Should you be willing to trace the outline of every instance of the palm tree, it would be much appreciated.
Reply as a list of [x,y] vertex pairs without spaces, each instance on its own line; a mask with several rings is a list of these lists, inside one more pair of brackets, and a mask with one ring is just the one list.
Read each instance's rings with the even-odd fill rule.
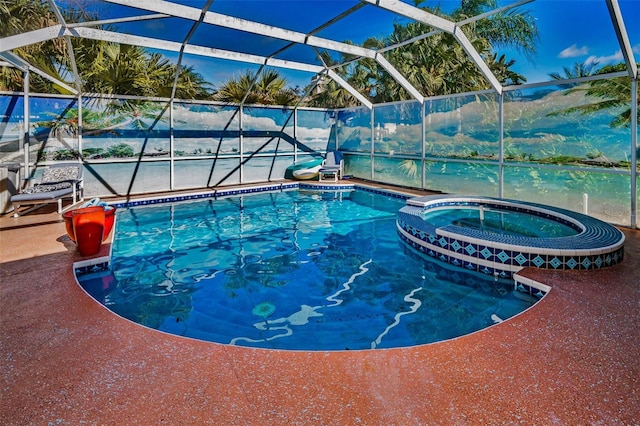
[[572,68],[567,67],[563,67],[564,75],[562,75],[558,72],[549,73],[548,76],[555,80],[573,79],[577,78],[590,76],[596,74],[597,71],[596,68],[600,62],[596,62],[586,63],[575,63]]
[[[107,94],[152,96],[152,88],[154,84],[154,77],[167,72],[165,63],[159,63],[154,59],[149,60],[143,49],[138,47],[113,43],[105,43],[97,49],[93,49],[94,46],[87,46],[91,50],[87,53],[81,52],[79,57],[83,59],[82,64],[91,63],[91,67],[79,69],[84,78],[84,85],[90,92]],[[152,63],[155,65],[147,70],[147,65]]]
[[292,105],[297,101],[298,97],[294,90],[287,88],[287,81],[278,71],[271,69],[266,69],[258,76],[250,70],[246,70],[245,73],[237,78],[233,78],[222,84],[214,98],[224,102],[235,103],[259,104],[268,105]]
[[317,81],[317,87],[316,92],[311,94],[309,98],[305,102],[306,105],[327,108],[338,108],[353,105],[355,101],[349,92],[344,89],[333,80],[328,77],[321,77],[321,79]]
[[[564,75],[557,72],[552,72],[547,75],[553,79],[560,81],[591,76],[598,72],[596,68],[599,62],[586,63],[576,63],[571,67],[563,66]],[[564,83],[559,85],[560,88],[566,89],[578,86],[581,83],[574,82],[572,83]]]
[[[587,97],[595,98],[594,102],[569,108],[549,114],[550,116],[577,113],[586,114],[595,113],[612,108],[623,108],[625,109],[610,122],[610,127],[630,127],[631,123],[631,106],[632,100],[631,79],[627,77],[620,77],[620,78],[596,80],[591,81],[586,84],[569,89],[566,93],[571,93],[579,91],[583,91]],[[607,65],[597,70],[594,74],[605,74],[623,71],[627,70],[625,62],[615,65]],[[640,119],[640,107],[638,110],[638,119]]]
[[[529,56],[533,55],[536,51],[536,44],[539,34],[534,17],[527,12],[518,11],[518,9],[512,9],[507,12],[495,14],[485,19],[463,26],[463,30],[469,36],[473,34],[477,37],[487,40],[492,48],[500,47],[507,48],[513,48]],[[499,5],[497,0],[461,0],[461,6],[452,13],[451,17],[457,22],[497,8]]]
[[[175,97],[182,99],[208,99],[212,97],[213,93],[213,87],[209,82],[205,80],[203,76],[198,73],[196,73],[193,67],[186,67],[182,66],[180,69],[180,74],[177,83]],[[160,96],[169,97],[175,74],[175,65],[171,63],[172,70],[169,81],[165,80],[161,85]]]
[[510,69],[515,63],[515,59],[507,60],[504,54],[498,58],[495,52],[491,57],[487,58],[487,63],[492,72],[501,83],[508,85],[518,85],[524,83],[526,79],[521,75]]

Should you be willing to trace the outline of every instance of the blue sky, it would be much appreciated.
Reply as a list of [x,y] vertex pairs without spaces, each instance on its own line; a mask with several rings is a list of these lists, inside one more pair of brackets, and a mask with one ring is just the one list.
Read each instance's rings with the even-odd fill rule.
[[[577,62],[593,63],[598,62],[600,66],[622,62],[623,58],[606,5],[605,0],[538,0],[522,7],[530,11],[536,17],[540,36],[537,55],[530,61],[512,52],[517,61],[516,70],[527,76],[529,82],[547,81],[549,72],[562,72],[563,67],[570,67]],[[636,62],[640,62],[640,28],[635,21],[640,15],[640,0],[619,0],[624,21],[635,56]]]
[[[621,53],[609,15],[605,0],[538,0],[519,7],[535,16],[540,35],[536,56],[528,58],[515,51],[505,50],[497,51],[517,60],[514,70],[524,75],[529,83],[547,81],[551,72],[562,72],[563,67],[572,67],[575,62],[598,62],[600,66],[623,61]],[[306,33],[351,7],[358,4],[358,0],[215,0],[210,10],[272,25],[280,25],[292,30]],[[367,4],[355,13],[320,32],[319,36],[340,41],[348,40],[358,44],[370,36],[384,37],[392,32],[394,22],[404,23],[406,19]],[[194,44],[213,46],[267,56],[285,46],[285,42],[213,27],[208,25],[199,27],[190,42]],[[237,62],[217,60],[188,55],[183,62],[215,84],[241,74],[247,69],[257,70],[257,66]],[[118,26],[125,30],[153,37],[164,37],[181,42],[191,26],[191,21],[173,18]],[[634,22],[640,15],[640,0],[618,0],[635,55],[636,61],[640,63],[640,26]],[[314,60],[315,54],[312,49],[303,46],[288,50],[281,58],[291,60]],[[306,86],[313,74],[280,70],[292,86]],[[427,0],[424,5],[450,10],[460,4],[460,0]],[[101,3],[102,12],[111,16],[131,14],[131,9],[126,12],[119,6]],[[202,7],[204,0],[172,0],[183,4],[198,8]],[[163,51],[164,56],[177,60],[177,54]],[[500,0],[499,6],[515,3]],[[403,0],[411,5],[413,0]],[[134,32],[133,25],[139,26]]]

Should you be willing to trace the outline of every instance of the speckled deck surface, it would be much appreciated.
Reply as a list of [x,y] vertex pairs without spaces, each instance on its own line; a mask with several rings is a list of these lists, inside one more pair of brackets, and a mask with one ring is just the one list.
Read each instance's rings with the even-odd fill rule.
[[[332,352],[287,352],[234,347],[185,339],[148,329],[115,316],[85,294],[73,280],[72,263],[81,259],[57,215],[38,212],[16,219],[7,215],[0,217],[0,371],[0,425],[94,424],[107,425],[194,425],[489,425],[512,424],[561,425],[640,425],[640,231],[626,230],[625,259],[620,265],[594,272],[527,270],[523,274],[554,287],[535,307],[512,319],[482,331],[450,341],[404,349]],[[109,246],[104,244],[101,255],[107,255]]]

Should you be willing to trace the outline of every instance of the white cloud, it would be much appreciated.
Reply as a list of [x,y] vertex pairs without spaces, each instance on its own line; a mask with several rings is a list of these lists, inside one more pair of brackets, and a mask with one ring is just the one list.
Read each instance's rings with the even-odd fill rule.
[[614,62],[620,62],[624,60],[624,58],[621,51],[619,50],[614,53],[614,54],[606,56],[595,56],[593,55],[588,57],[585,62],[587,64],[597,63],[600,64],[606,64]]
[[[598,56],[592,55],[587,58],[585,62],[586,64],[597,63],[601,64],[618,63],[624,61],[624,57],[621,50],[617,50],[614,54],[606,56]],[[640,44],[636,44],[638,45],[632,46],[632,52],[636,54],[640,54]]]
[[585,46],[578,48],[576,44],[574,44],[569,47],[561,51],[558,55],[559,58],[568,58],[581,56],[586,55],[590,52],[587,46]]

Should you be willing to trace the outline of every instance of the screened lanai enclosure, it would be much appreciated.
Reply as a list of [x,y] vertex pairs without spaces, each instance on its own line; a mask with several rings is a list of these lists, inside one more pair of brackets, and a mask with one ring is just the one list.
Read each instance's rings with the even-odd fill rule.
[[[41,173],[42,166],[63,161],[82,161],[85,168],[85,194],[89,197],[125,196],[155,192],[196,189],[282,180],[289,165],[339,149],[345,156],[345,175],[376,182],[443,192],[499,197],[543,203],[586,213],[612,223],[635,228],[638,218],[637,130],[638,114],[638,63],[640,33],[630,27],[639,10],[633,0],[598,0],[583,2],[527,1],[407,1],[383,0],[297,1],[150,0],[20,1],[1,1],[0,164],[5,181],[13,170],[19,188]],[[613,56],[587,56],[587,37],[595,33]],[[551,44],[564,40],[553,55],[536,48],[536,42]],[[551,65],[556,58],[575,58],[575,66]],[[559,4],[573,8],[574,16],[561,15]],[[271,91],[274,82],[288,81]]]

